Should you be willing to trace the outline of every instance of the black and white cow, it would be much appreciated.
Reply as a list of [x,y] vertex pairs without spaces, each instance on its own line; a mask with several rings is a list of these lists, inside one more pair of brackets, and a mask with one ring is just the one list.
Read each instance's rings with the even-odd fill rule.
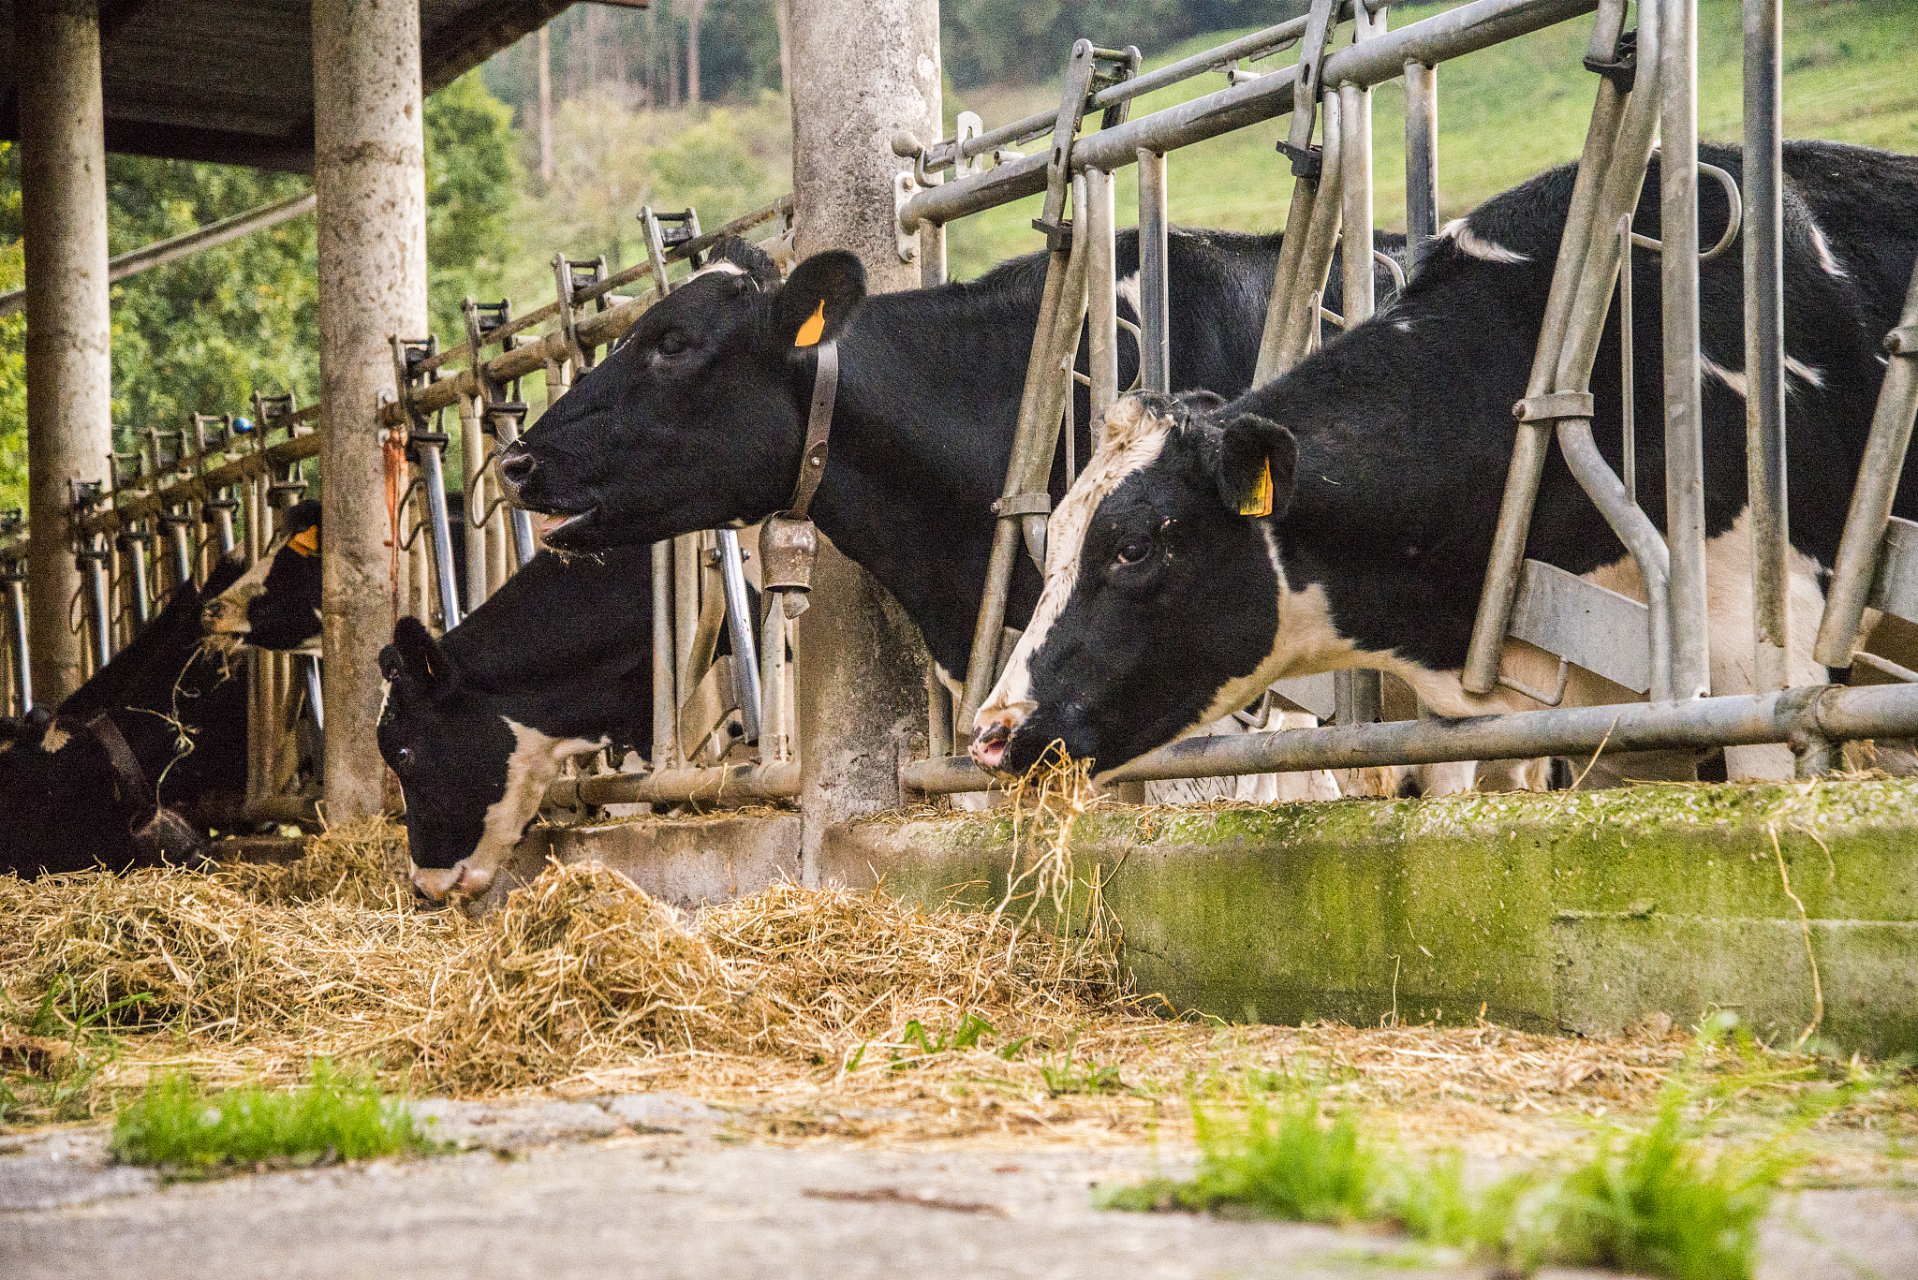
[[381,755],[402,784],[415,886],[434,900],[456,890],[470,896],[482,893],[535,816],[541,796],[567,756],[609,745],[650,752],[652,700],[651,550],[641,547],[616,547],[588,557],[541,552],[437,643],[417,619],[401,618],[379,661],[388,686],[377,729]]
[[[974,757],[990,767],[1022,770],[1058,741],[1073,755],[1114,767],[1189,731],[1277,678],[1360,665],[1396,672],[1438,713],[1455,716],[1537,705],[1515,693],[1469,696],[1459,682],[1513,441],[1512,404],[1523,396],[1574,176],[1567,166],[1507,191],[1446,230],[1401,299],[1279,380],[1234,399],[1139,397],[1114,406],[1102,449],[1051,519],[1045,596],[975,726]],[[1832,563],[1886,362],[1880,344],[1896,320],[1918,245],[1918,158],[1823,142],[1785,147],[1784,277],[1788,387],[1793,684],[1825,680],[1809,653],[1822,603],[1818,567]],[[1734,250],[1701,268],[1704,437],[1713,691],[1750,690],[1752,638],[1740,254]],[[1633,563],[1555,452],[1539,493],[1527,554],[1643,599]],[[1637,422],[1663,422],[1658,260],[1654,254],[1635,257]],[[1615,469],[1622,454],[1618,316],[1613,312],[1594,370],[1596,442]],[[1639,430],[1637,494],[1652,521],[1665,524],[1662,432]],[[1784,747],[1729,749],[1732,777],[1789,773]],[[1534,688],[1552,683],[1548,655],[1512,645],[1506,669]],[[1576,670],[1567,705],[1622,701],[1633,695]],[[1714,242],[1728,215],[1723,195],[1708,183],[1701,192],[1703,239]],[[1654,165],[1635,216],[1638,231],[1658,235],[1659,179]],[[1270,468],[1271,514],[1240,514]],[[1738,151],[1707,146],[1700,158],[1739,174]],[[1898,511],[1918,515],[1918,498],[1906,492]]]
[[256,563],[230,587],[207,601],[202,616],[209,643],[217,648],[233,649],[245,644],[272,650],[296,650],[319,636],[320,628],[321,574],[320,546],[321,516],[319,500],[307,498],[287,510],[281,519],[280,532]]
[[[183,857],[195,853],[210,828],[229,829],[240,817],[246,774],[246,682],[221,657],[203,651],[200,618],[203,599],[232,585],[244,568],[235,558],[221,559],[202,590],[189,583],[181,588],[135,640],[57,707],[53,714],[0,723],[0,870],[28,876],[105,866],[116,870]],[[173,815],[156,813],[155,801]]]
[[[1003,485],[1045,271],[1043,254],[1011,260],[975,281],[866,297],[864,270],[852,255],[834,251],[808,258],[783,284],[770,259],[739,240],[718,245],[715,264],[639,317],[619,349],[586,375],[500,459],[504,488],[520,505],[548,514],[548,544],[572,550],[641,543],[705,527],[760,519],[790,504],[799,466],[816,366],[815,347],[795,345],[802,328],[819,316],[838,347],[839,379],[828,460],[810,511],[820,530],[891,592],[918,626],[941,672],[964,674],[993,536],[992,504]],[[1172,385],[1237,394],[1250,384],[1281,237],[1174,228],[1169,236]],[[1021,555],[1008,593],[1007,624],[1022,627],[1039,597],[1041,575]],[[1116,245],[1123,315],[1136,317],[1137,236],[1125,231]],[[1089,401],[1082,387],[1075,396],[1075,456],[1089,456]],[[1136,349],[1121,341],[1121,386],[1136,375]],[[1058,458],[1049,481],[1055,500],[1067,487],[1064,459]],[[1380,247],[1399,254],[1401,238],[1381,235]],[[1334,268],[1330,306],[1339,306]]]
[[[273,650],[295,650],[306,646],[320,635],[321,576],[321,511],[318,499],[306,499],[287,509],[280,522],[280,532],[254,566],[230,587],[207,602],[203,616],[210,643],[216,648],[233,649],[244,645]],[[451,524],[455,579],[464,597],[465,540],[461,535],[465,516],[464,494],[456,491],[447,494],[448,517]]]

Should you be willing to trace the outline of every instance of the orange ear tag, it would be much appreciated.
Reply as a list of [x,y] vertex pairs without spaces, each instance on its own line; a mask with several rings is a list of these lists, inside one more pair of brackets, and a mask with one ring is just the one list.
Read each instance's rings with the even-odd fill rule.
[[1259,478],[1251,494],[1242,501],[1239,513],[1244,516],[1261,517],[1270,515],[1273,509],[1273,486],[1269,458],[1263,464]]
[[813,313],[800,327],[795,336],[794,347],[801,348],[816,345],[822,338],[825,325],[823,298]]
[[312,526],[293,536],[286,545],[296,553],[304,557],[310,557],[319,553],[319,526]]

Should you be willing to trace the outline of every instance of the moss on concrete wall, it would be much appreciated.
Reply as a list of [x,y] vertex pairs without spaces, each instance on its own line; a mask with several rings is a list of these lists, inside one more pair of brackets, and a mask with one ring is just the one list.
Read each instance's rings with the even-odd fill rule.
[[[1813,1016],[1812,987],[1800,917],[1780,878],[1780,858],[1806,911],[1826,1000],[1824,1032],[1842,1043],[1884,1052],[1918,1049],[1918,782],[1869,780],[1802,786],[1649,786],[1591,794],[1510,795],[1199,810],[1101,810],[1079,819],[1071,839],[1082,877],[1097,867],[1141,987],[1220,1016],[1291,1022],[1312,1018],[1468,1021],[1480,1013],[1512,1025],[1607,1034],[1654,1010],[1691,1023],[1715,1007],[1734,1008],[1760,1034],[1794,1036]],[[822,873],[852,885],[882,879],[892,891],[936,901],[956,896],[984,904],[1003,894],[1013,832],[1009,816],[994,814],[840,827],[827,842]]]

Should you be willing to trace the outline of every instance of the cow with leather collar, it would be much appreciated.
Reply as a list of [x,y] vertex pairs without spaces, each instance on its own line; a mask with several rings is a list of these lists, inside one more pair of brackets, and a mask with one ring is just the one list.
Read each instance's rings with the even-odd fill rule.
[[[828,457],[810,511],[819,529],[886,587],[916,624],[946,678],[965,672],[994,529],[990,506],[1002,489],[1045,270],[1043,254],[1014,259],[975,281],[868,297],[859,260],[837,250],[809,257],[783,284],[769,259],[736,239],[716,246],[714,264],[639,317],[618,349],[589,372],[500,458],[503,487],[514,502],[545,515],[544,537],[554,547],[578,550],[645,543],[704,527],[758,520],[789,505],[800,469],[820,341],[836,343],[839,377]],[[1250,383],[1281,238],[1174,228],[1169,235],[1172,384],[1238,393]],[[1039,596],[1040,576],[1023,555],[1014,569],[1006,610],[1008,626],[1023,626]],[[1136,318],[1137,235],[1128,230],[1116,245],[1122,314]],[[1074,453],[1090,456],[1088,392],[1074,394]],[[1122,386],[1137,373],[1136,349],[1128,336],[1119,343]],[[1055,501],[1067,488],[1062,456],[1048,483]],[[1381,234],[1380,247],[1402,254],[1402,239]],[[1338,306],[1338,270],[1333,270],[1329,305]]]
[[49,714],[42,712],[0,726],[0,869],[27,877],[103,866],[115,870],[181,860],[198,852],[211,828],[230,830],[241,820],[246,772],[246,681],[221,656],[202,651],[200,618],[203,599],[232,585],[244,568],[235,557],[218,561],[203,590],[191,583],[182,586],[135,640]]
[[[1513,403],[1523,396],[1573,182],[1567,166],[1498,196],[1442,234],[1401,299],[1277,380],[1225,404],[1204,398],[1133,397],[1113,409],[1101,451],[1051,519],[1045,597],[975,724],[974,759],[1017,772],[1057,744],[1107,770],[1160,746],[1277,678],[1360,665],[1397,673],[1438,713],[1455,716],[1536,706],[1518,693],[1467,694],[1459,681],[1511,451]],[[1822,606],[1819,568],[1833,560],[1886,361],[1880,343],[1896,321],[1918,244],[1918,159],[1837,144],[1793,143],[1785,147],[1785,343],[1790,421],[1791,683],[1825,681],[1809,652]],[[1750,518],[1746,497],[1742,274],[1736,249],[1701,267],[1706,519],[1713,691],[1734,694],[1752,689]],[[1526,554],[1642,599],[1634,565],[1556,453],[1544,472]],[[1659,261],[1635,257],[1637,421],[1663,420]],[[1612,313],[1594,368],[1595,440],[1615,469],[1622,453],[1619,317]],[[1639,430],[1637,497],[1656,526],[1665,524],[1663,437]],[[1790,776],[1785,747],[1728,748],[1731,777]],[[1551,684],[1550,655],[1511,641],[1504,670],[1533,688]],[[1636,696],[1575,668],[1565,705],[1624,701]],[[1729,215],[1723,195],[1709,184],[1700,192],[1704,241],[1714,241]],[[1658,235],[1659,179],[1654,163],[1635,217],[1638,231]],[[1700,159],[1739,174],[1738,151],[1706,146]],[[1918,499],[1906,492],[1898,511],[1918,515]]]

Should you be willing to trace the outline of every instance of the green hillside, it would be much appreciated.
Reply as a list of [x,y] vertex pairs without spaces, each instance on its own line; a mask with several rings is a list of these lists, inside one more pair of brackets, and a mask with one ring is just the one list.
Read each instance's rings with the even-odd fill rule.
[[[1595,78],[1580,65],[1591,21],[1580,19],[1445,65],[1439,73],[1439,190],[1443,216],[1452,216],[1547,167],[1577,159],[1595,92]],[[1918,153],[1918,0],[1789,0],[1785,5],[1785,124],[1787,137],[1820,137]],[[1272,147],[1287,125],[1282,119],[1175,152],[1168,163],[1172,215],[1181,224],[1267,231],[1281,225],[1290,190],[1287,167]],[[1739,0],[1704,0],[1700,7],[1701,136],[1736,143],[1740,133],[1741,52]],[[952,225],[947,242],[954,277],[972,277],[1003,258],[1041,247],[1029,224],[1040,206],[1035,197]],[[1403,228],[1403,90],[1395,81],[1374,94],[1375,199],[1378,223],[1386,228]],[[947,110],[978,110],[989,127],[1056,103],[1057,85],[973,92]],[[1224,75],[1214,73],[1147,96],[1134,105],[1135,116],[1223,88]],[[1156,67],[1245,33],[1225,32],[1195,39],[1147,60]],[[1391,21],[1398,28],[1451,4],[1394,5]],[[1129,171],[1118,184],[1121,222],[1136,220],[1136,187]],[[1257,69],[1284,66],[1291,53]]]

